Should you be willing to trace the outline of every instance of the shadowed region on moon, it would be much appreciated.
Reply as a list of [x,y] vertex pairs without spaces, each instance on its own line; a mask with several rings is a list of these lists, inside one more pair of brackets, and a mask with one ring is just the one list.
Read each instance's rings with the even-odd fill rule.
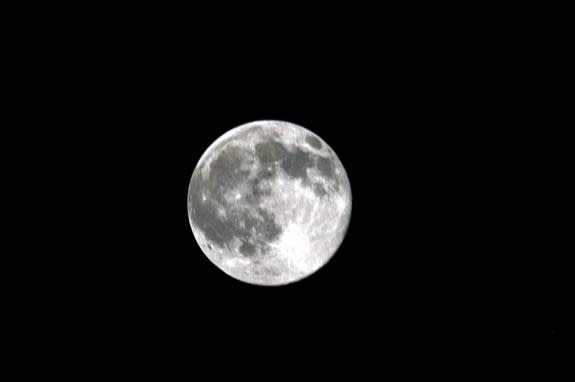
[[[342,180],[349,184],[343,168],[333,151],[307,130],[289,123],[273,121],[265,121],[238,127],[216,141],[200,160],[191,178],[188,196],[188,210],[194,235],[203,234],[203,250],[216,265],[237,279],[262,285],[278,285],[297,280],[315,271],[331,257],[343,239],[349,219],[351,198],[349,187],[341,188]],[[336,172],[338,165],[342,171]]]

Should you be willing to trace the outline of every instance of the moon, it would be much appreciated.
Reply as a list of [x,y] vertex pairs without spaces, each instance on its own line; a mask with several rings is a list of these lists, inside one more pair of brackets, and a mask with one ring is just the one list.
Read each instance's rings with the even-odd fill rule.
[[189,220],[194,237],[203,252],[214,265],[233,278],[251,284],[266,286],[284,285],[298,281],[316,272],[330,260],[342,243],[350,221],[352,200],[350,183],[346,172],[336,153],[320,137],[304,127],[284,121],[255,121],[233,128],[214,141],[201,157],[193,172],[189,186],[187,204]]

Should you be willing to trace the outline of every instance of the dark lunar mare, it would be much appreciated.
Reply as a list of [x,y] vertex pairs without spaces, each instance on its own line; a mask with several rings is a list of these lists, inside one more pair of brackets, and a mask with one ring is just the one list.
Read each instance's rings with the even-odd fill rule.
[[324,186],[319,183],[314,183],[313,186],[313,191],[317,196],[322,197],[327,195],[327,191],[325,190]]
[[322,145],[319,139],[318,139],[312,135],[308,134],[305,139],[308,144],[314,148],[319,149],[321,149]]
[[[246,149],[232,146],[225,149],[212,162],[210,166],[210,174],[208,179],[204,179],[199,168],[194,173],[190,184],[189,195],[190,215],[193,222],[204,234],[208,240],[221,248],[227,247],[235,238],[241,241],[239,251],[246,256],[255,255],[259,247],[265,252],[265,243],[275,241],[281,233],[281,228],[275,222],[273,214],[261,208],[257,207],[262,197],[269,195],[269,190],[260,189],[258,182],[248,182],[249,190],[244,203],[249,204],[247,209],[244,204],[233,204],[225,200],[224,196],[227,191],[231,190],[244,183],[250,174],[250,170],[242,170],[241,166],[244,161],[250,160],[250,156]],[[226,211],[226,218],[218,214],[218,205]],[[202,195],[206,195],[206,201],[202,200]],[[261,174],[269,178],[271,174]],[[255,237],[252,231],[256,233]]]
[[314,163],[313,157],[309,153],[304,151],[297,147],[294,151],[290,151],[283,159],[281,163],[282,168],[290,177],[295,178],[299,178],[305,181],[309,181],[307,174],[307,169],[313,167]]
[[[291,150],[281,143],[272,139],[267,141],[261,142],[256,144],[256,155],[265,168],[269,165],[274,165],[279,162],[281,167],[288,176],[302,180],[303,184],[308,185],[312,185],[312,190],[320,197],[327,195],[327,192],[321,184],[312,182],[307,175],[308,168],[316,167],[321,174],[329,180],[333,181],[334,185],[334,190],[338,192],[340,183],[335,170],[335,160],[332,156],[328,158],[304,151],[297,147]],[[311,145],[317,148],[321,148],[321,142],[316,138],[309,134],[305,140]]]

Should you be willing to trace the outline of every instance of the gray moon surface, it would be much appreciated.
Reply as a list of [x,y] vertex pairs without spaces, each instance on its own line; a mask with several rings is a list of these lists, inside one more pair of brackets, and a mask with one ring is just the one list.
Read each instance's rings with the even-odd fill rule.
[[266,286],[283,285],[303,279],[323,267],[333,256],[343,241],[350,221],[352,201],[351,188],[345,169],[334,151],[318,136],[305,128],[292,123],[280,121],[256,121],[233,128],[213,142],[201,157],[193,172],[189,187],[187,205],[189,219],[193,234],[200,247],[209,260],[229,276],[247,283]]

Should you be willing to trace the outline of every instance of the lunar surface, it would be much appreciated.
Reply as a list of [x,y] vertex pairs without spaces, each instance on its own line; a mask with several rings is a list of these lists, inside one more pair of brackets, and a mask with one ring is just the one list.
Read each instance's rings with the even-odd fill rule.
[[343,240],[350,220],[352,199],[349,180],[341,162],[333,150],[318,136],[305,128],[291,123],[278,121],[258,121],[239,126],[229,131],[216,140],[201,157],[192,175],[188,193],[188,214],[193,234],[205,255],[218,267],[233,278],[255,285],[283,285],[300,280],[315,272],[327,263],[337,250]]

